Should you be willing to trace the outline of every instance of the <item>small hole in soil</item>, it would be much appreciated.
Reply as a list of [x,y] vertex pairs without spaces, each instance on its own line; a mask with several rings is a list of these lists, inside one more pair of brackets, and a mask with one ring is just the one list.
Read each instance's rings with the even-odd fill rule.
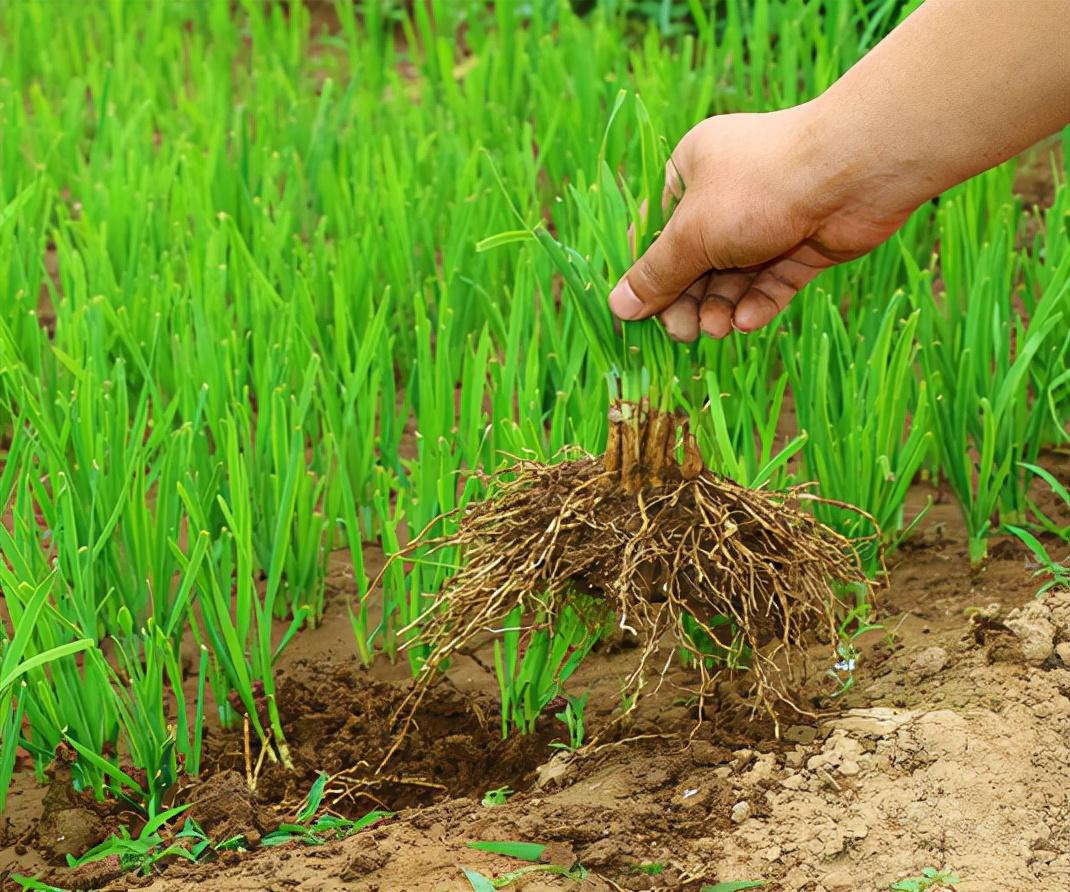
[[[395,740],[396,728],[390,723],[408,688],[375,680],[347,668],[307,664],[294,666],[279,687],[278,705],[295,770],[290,771],[275,763],[262,766],[255,791],[262,805],[297,806],[321,771],[337,777],[329,786],[325,804],[338,813],[355,817],[379,807],[394,811],[458,797],[480,798],[487,790],[505,786],[521,791],[532,783],[535,768],[550,757],[551,728],[502,741],[500,735],[498,704],[484,696],[460,692],[444,678],[428,691],[408,733],[388,765],[377,775],[375,771]],[[230,769],[246,773],[240,729],[213,734],[203,776]]]

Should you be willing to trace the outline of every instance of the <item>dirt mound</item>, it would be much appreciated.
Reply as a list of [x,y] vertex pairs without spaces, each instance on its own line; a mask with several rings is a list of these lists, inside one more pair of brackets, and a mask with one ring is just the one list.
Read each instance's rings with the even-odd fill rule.
[[47,863],[65,865],[67,855],[80,855],[107,837],[109,824],[117,805],[113,802],[97,803],[91,792],[76,790],[72,770],[75,753],[68,747],[62,745],[58,748],[56,758],[49,771],[49,784],[42,801],[41,816],[36,829],[36,841],[38,850]]
[[[927,867],[950,867],[960,875],[959,892],[1066,892],[1070,877],[1070,593],[1053,591],[1038,599],[1026,553],[1006,539],[981,570],[969,567],[954,506],[936,505],[925,531],[901,555],[881,604],[884,629],[859,642],[862,653],[853,688],[836,700],[821,680],[829,660],[826,646],[811,652],[809,702],[821,718],[784,726],[779,740],[769,719],[748,720],[746,679],[725,679],[704,705],[706,719],[690,741],[699,705],[691,695],[692,672],[674,668],[659,693],[647,696],[620,730],[626,736],[583,756],[555,753],[545,743],[561,729],[541,725],[538,737],[500,743],[494,678],[487,650],[457,657],[447,681],[431,689],[410,739],[389,771],[443,787],[411,786],[374,779],[374,763],[392,739],[389,720],[407,689],[403,667],[378,666],[370,673],[352,671],[344,598],[334,601],[322,626],[301,637],[303,662],[284,665],[280,703],[298,768],[292,778],[261,772],[253,813],[263,826],[292,816],[318,770],[347,774],[329,789],[337,811],[353,816],[385,802],[399,817],[335,844],[264,849],[202,865],[171,864],[157,877],[118,876],[108,888],[118,890],[144,884],[157,892],[287,889],[374,892],[471,892],[459,864],[498,876],[518,863],[467,848],[472,840],[513,839],[544,843],[554,864],[577,860],[593,872],[583,885],[540,875],[519,886],[526,892],[557,890],[697,890],[709,882],[765,879],[768,889],[786,892],[876,892]],[[1,833],[0,870],[38,871],[33,833],[45,792],[20,775]],[[599,652],[580,667],[569,688],[592,691],[587,711],[593,729],[613,715],[635,653]],[[212,772],[237,771],[224,786],[246,781],[241,734],[211,734]],[[519,791],[500,807],[483,807],[482,793],[502,784]],[[92,883],[108,882],[107,865]],[[1057,558],[1066,551],[1048,541]]]
[[[468,798],[401,813],[399,821],[328,848],[315,860],[284,852],[259,854],[219,874],[203,867],[197,882],[208,890],[261,888],[255,878],[271,874],[278,888],[344,888],[366,892],[460,892],[469,888],[457,865],[472,866],[492,876],[516,865],[465,847],[476,839],[519,839],[547,843],[557,864],[576,859],[593,872],[583,889],[698,890],[703,883],[762,878],[770,889],[796,892],[871,892],[932,867],[950,866],[960,875],[959,892],[1066,892],[1070,880],[1070,666],[1062,655],[1070,630],[1065,613],[1070,594],[1055,591],[1033,602],[1028,571],[1013,548],[979,573],[958,562],[957,546],[942,540],[912,553],[894,573],[885,634],[867,642],[856,682],[841,709],[812,726],[792,726],[778,742],[758,731],[746,742],[736,721],[705,723],[687,746],[694,708],[672,694],[649,700],[630,729],[635,738],[606,745],[585,757],[558,755],[540,767],[537,782],[502,806],[488,809]],[[1021,646],[1037,637],[1023,620],[1052,629],[1048,656]],[[576,888],[550,878],[529,881],[526,891]],[[597,671],[611,677],[625,664],[608,656]],[[162,879],[150,888],[163,892],[185,887]],[[1007,606],[986,615],[995,596]]]
[[[802,889],[815,882],[827,890],[878,888],[925,865],[952,865],[964,878],[958,889],[1064,890],[1070,886],[1070,663],[1035,658],[1035,627],[1023,621],[1057,617],[1070,602],[1070,594],[1051,593],[1046,599],[1010,612],[1006,637],[1018,641],[1018,652],[1031,652],[1028,662],[1009,660],[1007,642],[976,644],[972,622],[924,647],[905,648],[883,664],[865,690],[872,706],[852,710],[822,725],[823,740],[808,747],[798,747],[773,760],[761,798],[767,813],[760,819],[747,821],[729,840],[723,855],[726,864],[753,871],[764,860],[777,871],[785,889]],[[1055,636],[1070,634],[1070,625],[1048,625],[1047,656],[1053,656]]]

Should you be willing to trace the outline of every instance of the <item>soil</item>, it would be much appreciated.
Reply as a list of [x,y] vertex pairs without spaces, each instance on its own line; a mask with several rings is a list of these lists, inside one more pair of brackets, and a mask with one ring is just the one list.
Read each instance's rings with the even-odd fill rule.
[[[318,770],[334,774],[327,795],[334,812],[355,817],[378,807],[397,811],[397,817],[341,841],[310,847],[299,844],[223,856],[209,864],[170,863],[150,878],[121,874],[113,862],[76,875],[57,869],[51,876],[56,885],[83,888],[178,890],[344,890],[398,892],[469,890],[459,865],[496,876],[518,863],[470,849],[469,840],[510,839],[547,843],[546,858],[556,864],[581,863],[590,873],[581,884],[538,873],[514,888],[609,890],[697,889],[709,882],[762,878],[775,890],[877,890],[930,866],[955,868],[960,892],[1063,892],[1070,887],[1070,592],[1051,591],[1038,600],[1029,556],[1012,540],[998,540],[986,565],[971,571],[956,507],[939,502],[893,562],[889,588],[881,595],[882,630],[865,637],[853,687],[837,700],[826,674],[827,646],[815,646],[806,697],[818,715],[775,730],[769,718],[750,716],[745,677],[721,682],[700,723],[686,691],[694,680],[686,670],[674,669],[659,692],[644,697],[628,722],[586,753],[570,754],[547,745],[563,728],[548,716],[533,736],[500,741],[488,649],[483,644],[456,658],[446,680],[428,693],[412,733],[383,778],[373,771],[392,739],[389,718],[408,688],[406,666],[385,663],[365,672],[355,667],[346,611],[345,555],[336,555],[328,613],[321,626],[298,637],[282,662],[280,703],[296,770],[260,765],[252,795],[241,733],[208,729],[206,781],[181,796],[215,839],[242,833],[251,841],[292,817]],[[58,782],[43,788],[22,772],[0,828],[0,869],[33,874],[55,857],[47,832],[64,809],[68,824],[95,831],[120,817],[101,814]],[[590,688],[589,726],[607,727],[633,654],[612,648],[591,655],[569,686],[576,692]],[[482,806],[483,793],[503,785],[517,791],[503,806]],[[916,508],[931,494],[917,487],[910,498]]]

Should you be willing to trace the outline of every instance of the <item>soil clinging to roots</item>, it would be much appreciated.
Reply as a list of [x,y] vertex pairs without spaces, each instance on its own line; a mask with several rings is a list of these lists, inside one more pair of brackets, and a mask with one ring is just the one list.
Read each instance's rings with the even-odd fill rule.
[[[592,597],[603,602],[625,632],[635,635],[640,646],[629,688],[636,692],[656,673],[654,658],[671,631],[677,644],[691,651],[700,675],[697,693],[704,696],[718,666],[750,666],[755,684],[755,705],[773,713],[777,701],[791,705],[792,668],[807,632],[822,628],[835,643],[835,585],[869,585],[850,541],[817,521],[800,503],[811,496],[798,489],[780,493],[746,488],[703,468],[692,437],[684,430],[682,461],[676,459],[677,426],[668,416],[644,412],[640,423],[622,418],[618,410],[606,454],[549,465],[523,460],[495,478],[489,499],[469,506],[455,534],[427,543],[434,548],[460,546],[462,563],[425,615],[419,640],[432,650],[412,694],[417,701],[436,674],[434,668],[481,633],[500,628],[508,614],[519,606],[526,616],[559,617],[565,607]],[[723,659],[711,662],[695,645],[702,637],[716,646]]]

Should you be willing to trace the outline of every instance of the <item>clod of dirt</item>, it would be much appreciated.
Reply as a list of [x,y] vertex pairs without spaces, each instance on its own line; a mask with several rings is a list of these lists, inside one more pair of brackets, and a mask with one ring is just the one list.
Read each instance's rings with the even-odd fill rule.
[[1023,659],[1029,662],[1042,663],[1051,655],[1054,649],[1054,636],[1055,628],[1041,609],[1039,605],[1028,605],[1028,607],[1014,612],[1019,615],[1009,615],[1004,625],[1015,635]]
[[890,707],[873,707],[869,708],[848,710],[842,716],[827,723],[828,727],[841,730],[859,736],[874,738],[882,738],[891,735],[901,727],[910,723],[916,719],[917,713],[913,711],[898,710]]
[[242,775],[235,771],[223,771],[210,777],[191,791],[187,800],[191,804],[186,816],[198,822],[211,839],[222,841],[241,835],[251,847],[257,845],[267,828],[254,802],[253,797]]
[[389,855],[380,848],[373,846],[367,846],[360,849],[351,856],[346,863],[339,878],[346,882],[356,882],[384,866],[389,860]]
[[65,865],[67,854],[79,856],[103,840],[107,835],[105,824],[97,814],[85,808],[75,807],[46,811],[43,815],[37,829],[38,848],[50,864]]
[[1024,661],[1037,664],[1045,662],[1053,653],[1057,642],[1070,638],[1070,590],[1051,590],[1043,597],[1010,612],[1002,623],[1014,635]]
[[125,872],[122,866],[118,855],[112,855],[101,860],[85,864],[73,869],[54,872],[47,877],[47,882],[54,884],[60,888],[71,890],[93,890],[100,889],[123,876]]
[[531,622],[553,623],[567,606],[577,607],[601,624],[607,611],[640,642],[635,667],[625,686],[639,692],[668,633],[695,656],[704,695],[712,691],[710,647],[750,665],[755,701],[773,715],[776,702],[791,703],[792,668],[807,632],[823,627],[830,641],[835,639],[832,584],[869,586],[852,545],[800,506],[809,495],[800,491],[777,493],[748,489],[703,469],[693,438],[684,428],[684,460],[676,461],[676,419],[640,405],[616,404],[606,455],[548,465],[524,460],[497,478],[490,498],[469,507],[454,535],[409,546],[460,547],[465,561],[427,612],[418,641],[431,648],[412,698],[417,703],[443,663],[487,628],[497,627],[518,606]]
[[536,786],[540,789],[551,787],[559,783],[570,774],[575,766],[575,757],[573,753],[562,751],[557,753],[547,762],[536,768],[537,777]]
[[911,661],[909,669],[910,673],[919,678],[928,678],[937,674],[944,669],[948,662],[949,656],[944,647],[932,646],[918,651]]
[[807,745],[813,742],[817,736],[817,729],[811,725],[791,725],[783,732],[783,738],[786,742]]
[[849,777],[859,774],[863,767],[869,765],[869,758],[856,738],[849,736],[848,732],[841,728],[832,733],[821,752],[811,757],[806,764],[810,771],[824,771]]
[[104,839],[108,832],[103,818],[110,810],[109,806],[96,803],[91,792],[75,790],[72,771],[74,752],[63,744],[57,750],[55,759],[49,769],[50,784],[42,802],[42,814],[37,828],[38,848],[49,864],[66,865],[66,855],[80,855]]

